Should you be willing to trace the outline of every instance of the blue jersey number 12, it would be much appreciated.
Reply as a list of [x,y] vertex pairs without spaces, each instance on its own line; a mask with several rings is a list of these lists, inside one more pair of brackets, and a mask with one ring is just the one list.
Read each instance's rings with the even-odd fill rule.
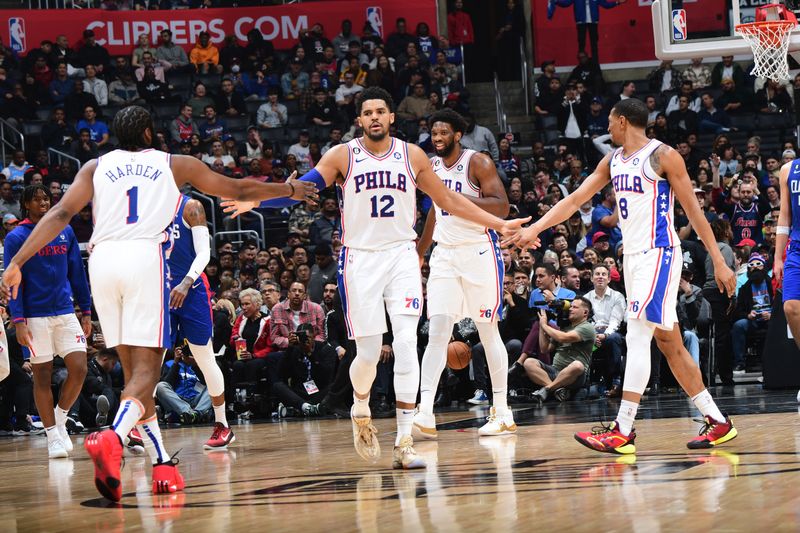
[[128,215],[126,221],[127,224],[132,224],[138,222],[138,187],[132,187],[127,191],[128,201]]

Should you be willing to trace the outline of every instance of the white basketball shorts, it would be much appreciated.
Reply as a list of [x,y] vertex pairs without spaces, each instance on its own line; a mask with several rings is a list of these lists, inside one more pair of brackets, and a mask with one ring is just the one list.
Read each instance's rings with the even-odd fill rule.
[[421,279],[418,256],[413,241],[384,250],[372,251],[343,247],[340,253],[338,267],[338,284],[349,337],[354,338],[382,334],[387,331],[385,310],[391,315],[420,315],[423,305]]
[[32,338],[32,344],[31,348],[23,347],[23,353],[30,354],[30,363],[37,364],[52,361],[55,355],[64,357],[74,352],[86,353],[86,339],[78,319],[74,313],[47,317],[36,317],[28,318],[26,322]]
[[89,276],[95,305],[104,337],[108,347],[123,345],[145,347],[168,347],[170,338],[169,289],[165,253],[169,242],[163,244],[145,240],[105,241],[95,246],[89,258]]
[[656,248],[633,254],[625,254],[623,268],[625,285],[628,301],[627,319],[644,319],[657,325],[660,329],[671,330],[677,321],[677,297],[682,267],[683,256],[680,245],[673,248]]
[[455,316],[459,320],[467,316],[476,322],[491,322],[499,319],[502,313],[503,281],[504,270],[499,247],[495,241],[488,241],[483,243],[454,246],[437,245],[432,254],[430,261],[430,275],[427,286],[428,306],[428,317],[443,314]]

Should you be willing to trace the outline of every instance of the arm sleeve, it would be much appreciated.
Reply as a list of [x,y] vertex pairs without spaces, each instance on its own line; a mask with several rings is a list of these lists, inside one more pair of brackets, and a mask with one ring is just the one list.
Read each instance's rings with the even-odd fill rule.
[[[282,198],[275,198],[261,202],[259,207],[264,208],[279,208],[288,207],[300,203],[298,200],[295,200],[288,197],[284,197]],[[327,186],[323,177],[316,169],[313,169],[298,179],[301,181],[310,181],[316,184],[318,191],[324,190]]]
[[208,227],[204,225],[199,226],[193,226],[191,229],[192,235],[192,239],[196,255],[186,275],[191,278],[193,283],[203,273],[210,259],[210,244]]
[[[20,284],[17,299],[9,299],[9,309],[13,322],[20,322],[24,320],[23,290],[24,290],[24,277],[23,282]],[[21,244],[16,234],[9,234],[6,238],[4,246],[4,268],[8,268],[10,262],[19,250]]]
[[91,301],[90,292],[78,242],[73,231],[69,230],[70,238],[68,252],[68,277],[74,298],[84,315],[91,315]]

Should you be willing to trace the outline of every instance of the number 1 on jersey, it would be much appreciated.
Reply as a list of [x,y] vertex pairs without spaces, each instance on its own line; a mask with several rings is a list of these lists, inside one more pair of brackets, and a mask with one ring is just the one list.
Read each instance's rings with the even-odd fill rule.
[[129,206],[128,215],[126,221],[127,224],[132,224],[138,222],[138,187],[134,186],[127,191],[128,201],[128,208]]

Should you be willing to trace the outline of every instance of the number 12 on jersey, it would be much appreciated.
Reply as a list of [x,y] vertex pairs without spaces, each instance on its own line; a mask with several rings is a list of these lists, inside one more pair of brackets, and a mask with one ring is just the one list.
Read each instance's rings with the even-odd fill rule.
[[370,198],[372,208],[371,211],[371,218],[383,218],[394,217],[393,204],[394,206],[394,197],[390,195],[381,196],[379,199],[377,195]]
[[128,201],[128,215],[126,219],[126,224],[133,224],[138,222],[138,187],[134,186],[127,191]]

